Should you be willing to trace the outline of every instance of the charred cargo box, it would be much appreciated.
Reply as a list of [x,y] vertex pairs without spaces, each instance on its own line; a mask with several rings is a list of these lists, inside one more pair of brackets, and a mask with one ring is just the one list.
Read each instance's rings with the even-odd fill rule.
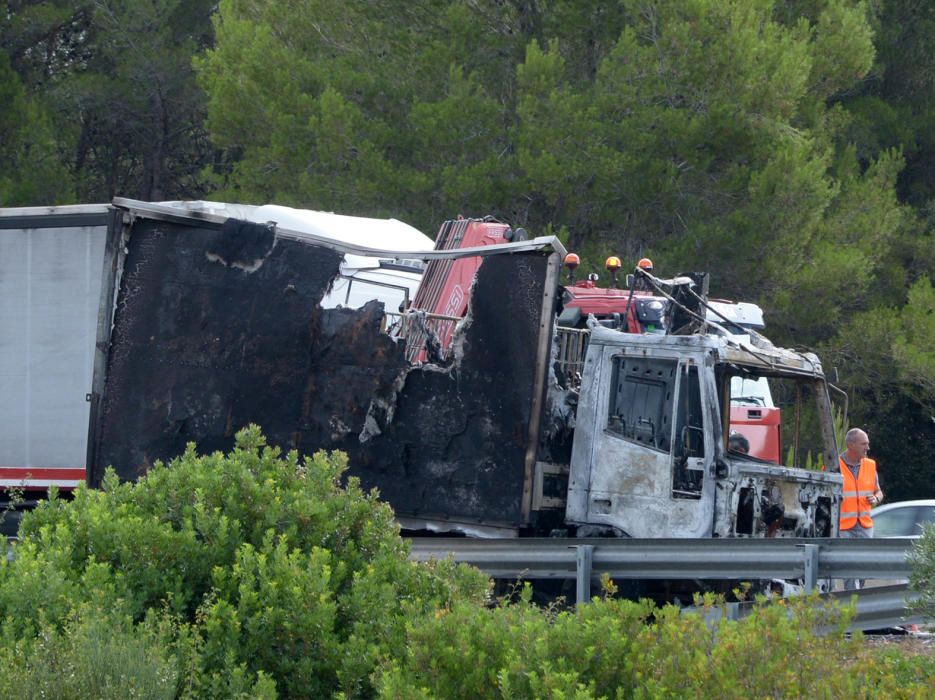
[[[553,238],[485,247],[466,317],[459,322],[447,361],[414,365],[406,360],[406,344],[391,332],[382,303],[372,301],[359,308],[322,308],[321,301],[338,275],[344,254],[382,254],[302,233],[158,205],[118,200],[124,223],[112,231],[110,277],[106,279],[95,369],[88,462],[90,484],[97,485],[110,464],[122,479],[136,479],[157,460],[170,460],[193,441],[201,452],[231,448],[235,432],[249,423],[259,423],[271,443],[308,455],[320,449],[347,451],[353,473],[367,487],[377,487],[402,520],[417,523],[458,523],[461,529],[517,528],[528,522],[539,425],[561,247]],[[477,255],[463,249],[455,252],[417,252],[410,257]]]

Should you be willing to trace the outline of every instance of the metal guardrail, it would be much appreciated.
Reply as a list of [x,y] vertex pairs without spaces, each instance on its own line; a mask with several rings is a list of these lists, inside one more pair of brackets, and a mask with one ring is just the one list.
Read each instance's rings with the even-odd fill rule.
[[418,560],[453,556],[455,560],[472,564],[494,577],[520,576],[531,579],[554,578],[576,578],[579,567],[578,548],[592,547],[590,568],[593,576],[607,574],[613,578],[699,578],[703,579],[798,578],[908,578],[909,568],[906,556],[911,544],[900,539],[680,539],[526,538],[495,540],[456,538],[411,539],[411,558]]
[[[540,538],[497,540],[476,540],[460,538],[411,539],[411,559],[419,561],[452,557],[456,561],[472,564],[494,578],[537,579],[576,579],[578,603],[590,600],[592,580],[606,573],[611,579],[801,579],[805,590],[814,590],[820,579],[862,578],[867,579],[907,579],[911,570],[906,556],[912,545],[910,541],[895,539],[662,539],[658,540],[616,539],[558,539]],[[919,622],[918,618],[906,617],[906,598],[911,594],[904,585],[864,589],[858,592],[857,617],[850,629],[871,629]],[[841,591],[830,595],[845,602],[856,592]]]
[[[424,561],[452,556],[456,561],[472,564],[497,578],[575,578],[577,582],[577,603],[590,600],[591,577],[605,572],[613,578],[803,578],[807,589],[814,589],[818,571],[824,577],[907,578],[909,571],[906,555],[912,543],[900,540],[615,540],[592,539],[570,540],[549,539],[475,540],[460,538],[411,539],[411,560]],[[850,631],[880,629],[921,623],[924,619],[907,611],[907,603],[919,596],[903,584],[865,588],[859,591],[839,591],[824,595],[846,605],[856,595],[856,616],[849,627]],[[730,619],[739,619],[753,611],[751,603],[728,603],[724,609]],[[15,536],[7,539],[7,560],[13,562]],[[758,551],[764,556],[751,566],[751,555]],[[680,556],[679,562],[663,563],[665,556]],[[759,571],[754,575],[743,571]]]
[[[906,584],[865,588],[857,592],[857,613],[849,628],[852,631],[859,630],[863,631],[918,624],[923,622],[922,616],[908,613],[907,604],[918,598],[919,594],[909,590]],[[853,595],[854,591],[839,591],[828,594],[840,603],[847,604]]]
[[[820,606],[829,599],[842,606],[850,604],[853,598],[856,598],[855,616],[850,622],[847,631],[885,630],[900,627],[909,627],[923,622],[923,617],[910,613],[907,609],[907,603],[919,595],[909,590],[906,584],[867,588],[859,591],[840,591],[824,595]],[[686,608],[687,611],[693,611],[704,615],[706,620],[712,623],[724,617],[731,620],[743,619],[755,610],[756,604],[752,602],[728,603],[710,610],[703,610],[693,607]],[[832,630],[829,626],[820,631],[827,633]]]

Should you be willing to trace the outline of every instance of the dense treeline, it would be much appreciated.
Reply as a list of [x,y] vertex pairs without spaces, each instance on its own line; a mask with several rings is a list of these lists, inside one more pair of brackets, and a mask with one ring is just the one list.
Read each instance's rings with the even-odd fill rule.
[[9,2],[1,20],[0,87],[6,107],[0,117],[0,205],[106,200],[115,195],[152,199],[212,197],[401,218],[431,233],[446,216],[492,214],[538,233],[557,232],[596,269],[605,255],[652,256],[661,270],[708,269],[717,294],[761,303],[776,341],[818,349],[849,394],[852,423],[868,427],[889,499],[934,495],[935,468],[925,456],[935,450],[935,244],[935,6],[915,0],[625,0],[616,4],[591,0],[231,0],[100,0],[77,2]]

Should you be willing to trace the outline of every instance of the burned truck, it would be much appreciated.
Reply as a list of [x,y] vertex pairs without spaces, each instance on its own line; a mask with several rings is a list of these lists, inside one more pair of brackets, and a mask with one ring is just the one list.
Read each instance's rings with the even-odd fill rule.
[[[308,455],[322,448],[347,452],[351,472],[393,506],[404,529],[492,537],[555,534],[571,536],[690,537],[835,536],[842,477],[819,466],[837,462],[828,386],[817,358],[730,333],[709,333],[705,324],[691,332],[641,335],[593,325],[579,380],[570,383],[561,368],[560,277],[564,248],[554,236],[524,240],[504,224],[500,240],[472,247],[403,252],[375,251],[291,230],[274,222],[254,223],[162,205],[116,200],[123,212],[109,242],[93,385],[87,461],[91,485],[97,484],[110,464],[123,479],[137,479],[157,460],[170,460],[193,441],[201,451],[230,448],[235,432],[249,423],[260,424],[270,443]],[[413,305],[388,308],[375,299],[356,307],[324,308],[321,301],[337,278],[345,254],[397,261],[421,260],[445,269],[460,260],[478,260],[462,314],[437,315]],[[782,465],[728,450],[730,412],[744,390],[766,380],[781,409]],[[446,324],[444,351],[426,352],[426,343],[439,337],[439,324]]]
[[[840,475],[821,472],[821,463],[835,464],[830,403],[817,357],[771,347],[752,347],[730,335],[698,334],[687,336],[629,335],[595,326],[591,335],[576,415],[576,428],[570,463],[566,520],[577,526],[579,534],[611,533],[636,537],[690,537],[771,536],[824,537],[836,535]],[[780,404],[784,425],[780,435],[787,445],[787,466],[725,448],[731,410],[738,398],[736,388],[767,379]],[[763,409],[752,404],[742,409],[756,413]]]

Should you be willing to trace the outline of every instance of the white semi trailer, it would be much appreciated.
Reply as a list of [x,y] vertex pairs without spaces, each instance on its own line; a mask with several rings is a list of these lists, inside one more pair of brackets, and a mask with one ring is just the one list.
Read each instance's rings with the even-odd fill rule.
[[116,213],[106,205],[82,205],[76,206],[0,209],[0,416],[0,486],[19,490],[26,502],[44,492],[52,483],[67,491],[85,478],[85,459],[94,351],[107,229]]

